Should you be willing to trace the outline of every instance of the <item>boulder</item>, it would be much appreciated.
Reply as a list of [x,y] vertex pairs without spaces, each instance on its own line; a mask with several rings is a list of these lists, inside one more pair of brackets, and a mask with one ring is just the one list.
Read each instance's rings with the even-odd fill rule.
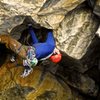
[[[37,66],[29,76],[25,78],[22,78],[21,75],[23,71],[23,66],[16,66],[16,63],[12,63],[8,60],[6,60],[5,65],[4,63],[0,69],[0,99],[3,100],[26,100],[46,100],[44,99],[53,100],[70,100],[72,99],[72,95],[71,90],[67,84],[65,84],[61,79],[61,82],[57,81],[56,77],[49,72],[44,70],[45,67],[41,66]],[[18,61],[17,63],[20,64]]]
[[55,33],[56,34],[55,36],[57,40],[57,47],[61,50],[65,52],[70,56],[76,59],[80,59],[84,56],[87,51],[87,50],[91,43],[93,38],[94,38],[95,34],[96,31],[99,25],[99,19],[91,12],[93,11],[83,6],[79,8],[78,8],[75,10],[74,10],[66,15],[65,19],[61,22],[60,26]]

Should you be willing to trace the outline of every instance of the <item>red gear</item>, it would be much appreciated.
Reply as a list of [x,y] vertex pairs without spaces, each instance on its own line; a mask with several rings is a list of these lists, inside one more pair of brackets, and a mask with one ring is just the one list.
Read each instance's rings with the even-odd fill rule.
[[57,63],[61,61],[62,57],[62,55],[60,54],[55,54],[51,56],[50,55],[50,60],[55,63]]

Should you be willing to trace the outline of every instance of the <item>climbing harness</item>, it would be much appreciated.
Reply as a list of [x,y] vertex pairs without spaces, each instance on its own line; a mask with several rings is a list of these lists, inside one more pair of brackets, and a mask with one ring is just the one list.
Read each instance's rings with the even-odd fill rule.
[[36,57],[34,56],[36,56],[35,52],[35,48],[31,46],[29,46],[27,50],[26,58],[27,59],[23,60],[23,66],[28,66],[29,68],[24,70],[23,74],[20,76],[23,77],[23,78],[27,76],[33,71],[33,67],[37,65],[38,61]]
[[32,60],[35,56],[35,48],[31,46],[29,46],[27,50],[27,59],[28,59]]
[[36,56],[35,52],[35,48],[31,46],[29,46],[27,50],[26,58],[27,59],[23,60],[23,64],[24,66],[28,66],[33,67],[37,65],[38,61],[36,57],[34,56]]

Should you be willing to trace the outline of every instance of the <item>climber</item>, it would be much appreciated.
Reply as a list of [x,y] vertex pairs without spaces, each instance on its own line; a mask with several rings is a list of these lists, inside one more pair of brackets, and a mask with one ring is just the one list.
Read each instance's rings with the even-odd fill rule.
[[[32,39],[32,45],[28,51],[27,53],[27,57],[28,59],[27,60],[23,60],[23,65],[26,66],[35,66],[37,65],[38,61],[43,60],[45,60],[50,57],[50,60],[56,63],[60,61],[61,60],[61,56],[60,51],[56,48],[55,47],[55,42],[52,31],[49,31],[48,34],[46,41],[42,43],[39,42],[36,36],[31,24],[29,26],[29,32]],[[30,68],[30,69],[26,70],[28,69],[26,69],[23,76],[27,76],[29,71],[30,74],[31,69],[31,67]]]
[[[20,76],[24,77],[28,76],[32,71],[33,69],[32,67],[36,66],[38,62],[38,61],[43,60],[47,60],[45,59],[51,58],[49,59],[56,63],[60,61],[61,60],[61,56],[60,52],[55,46],[55,42],[52,31],[49,31],[47,37],[46,41],[42,43],[38,42],[38,39],[37,39],[33,29],[32,30],[32,25],[29,25],[29,32],[31,36],[32,40],[32,46],[26,46],[25,44],[25,46],[20,43],[14,39],[7,35],[6,36],[4,35],[5,36],[2,35],[0,35],[0,43],[5,43],[7,47],[11,49],[14,52],[23,58],[23,65],[25,68],[25,69],[22,75]],[[10,60],[13,62],[15,61],[14,57]],[[5,41],[3,38],[4,36],[6,39]]]

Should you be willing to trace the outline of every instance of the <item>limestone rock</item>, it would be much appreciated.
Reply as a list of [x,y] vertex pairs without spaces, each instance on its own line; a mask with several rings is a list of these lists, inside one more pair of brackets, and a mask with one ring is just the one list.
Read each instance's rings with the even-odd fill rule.
[[59,15],[55,14],[50,14],[48,15],[42,15],[44,16],[38,15],[32,16],[32,17],[34,20],[36,22],[42,26],[43,27],[45,27],[51,29],[57,29],[59,27],[59,23],[63,20],[65,16],[63,15],[57,14]]
[[[25,18],[26,17],[21,16],[9,17],[4,17],[0,16],[0,34],[5,34],[6,32],[6,34],[11,32],[12,29],[17,26],[23,23],[23,22]],[[23,30],[25,29],[24,27]],[[20,31],[21,33],[21,30]]]
[[99,22],[97,18],[93,15],[91,10],[83,7],[81,9],[81,7],[77,9],[72,11],[73,12],[68,13],[65,18],[62,22],[56,33],[57,42],[58,48],[62,50],[63,51],[64,51],[70,56],[77,59],[81,59],[85,53],[86,53],[87,49],[91,43],[91,42],[95,35],[96,29],[98,28],[99,24]]
[[[1,13],[0,18],[0,33],[9,33],[11,30],[12,29],[18,25],[22,24],[25,17],[26,16],[33,14],[33,12],[36,13],[42,5],[44,2],[44,0],[43,0],[40,2],[33,1],[35,2],[30,1],[30,2],[26,0],[25,1],[23,0],[10,0],[10,3],[9,0],[1,0],[0,3],[0,15]],[[34,3],[37,3],[35,6]]]
[[42,6],[44,4],[45,0],[37,1],[38,0],[31,1],[33,0],[27,1],[29,0],[9,0],[11,1],[7,0],[3,0],[1,1],[0,2],[0,15],[1,13],[0,20],[0,33],[7,33],[11,32],[12,29],[17,26],[23,23],[23,21],[26,15],[27,16],[32,16],[32,15],[37,13]]
[[32,15],[33,13],[37,13],[42,6],[46,0],[33,0],[35,1],[31,0],[30,1],[26,0],[9,0],[11,1],[7,0],[1,0],[0,3],[2,14],[4,13],[4,15],[6,15],[10,17],[10,16],[21,15]]
[[[7,33],[11,32],[12,29],[17,26],[23,23],[23,21],[25,17],[26,16],[30,16],[38,23],[42,26],[46,27],[47,28],[55,29],[58,28],[59,24],[63,19],[64,17],[63,13],[65,14],[70,11],[76,7],[84,1],[86,0],[74,0],[73,2],[69,0],[70,1],[62,0],[59,1],[55,0],[57,1],[51,0],[50,1],[44,0],[33,0],[35,1],[31,0],[30,1],[26,0],[1,0],[0,3],[0,15],[1,13],[0,20],[0,33]],[[47,12],[53,7],[49,6],[51,5],[55,8],[51,9],[54,11],[52,12],[51,11],[51,14],[42,16],[38,13],[40,13],[39,11],[43,12]],[[57,12],[55,11],[62,13],[60,14],[56,14],[52,13],[55,12]]]
[[0,99],[3,100],[26,100],[24,99],[29,100],[46,100],[44,99],[53,100],[71,100],[72,98],[72,94],[70,89],[68,85],[63,82],[62,81],[63,85],[59,82],[57,81],[55,76],[54,76],[48,72],[44,72],[43,69],[45,67],[38,67],[38,65],[28,77],[24,78],[21,77],[21,72],[22,74],[23,68],[20,66],[14,66],[16,65],[15,63],[11,63],[8,58],[5,64],[4,63],[0,69]]
[[[99,0],[44,0],[0,0],[0,34],[6,33],[10,33],[11,36],[18,40],[21,36],[21,33],[26,32],[28,23],[32,23],[33,27],[41,33],[45,33],[46,29],[44,28],[53,29],[54,34],[57,46],[60,50],[65,52],[63,57],[60,63],[56,64],[46,61],[42,62],[43,65],[39,64],[27,78],[21,78],[20,76],[23,71],[22,59],[18,57],[15,63],[11,63],[9,60],[10,58],[5,54],[12,54],[12,52],[5,48],[4,44],[0,45],[0,100],[56,100],[93,100],[92,97],[96,97],[99,92],[99,81],[98,77],[99,69],[93,70],[92,67],[96,67],[93,65],[97,64],[100,58],[99,53],[100,49],[99,48],[100,41],[95,42],[96,38],[95,36],[95,32],[99,34],[100,29],[98,29],[99,25],[99,19],[95,15],[99,15]],[[91,6],[94,10],[92,13],[92,8],[87,7],[87,1],[89,1]],[[25,42],[23,40],[23,45],[24,44],[29,41],[30,37],[27,36]],[[43,36],[39,37],[39,39],[47,37],[42,34]],[[16,62],[21,65],[17,66]],[[97,72],[97,74],[93,74]],[[23,39],[25,38],[22,36]]]
[[59,23],[63,20],[65,16],[64,15],[75,8],[80,4],[84,2],[86,0],[48,0],[50,1],[47,0],[41,8],[39,12],[38,12],[36,16],[32,16],[33,19],[42,26],[48,28],[53,29],[57,29],[59,27]]
[[93,12],[100,17],[100,0],[96,0],[96,1]]
[[39,14],[40,15],[51,14],[49,13],[58,14],[65,14],[75,8],[80,4],[86,0],[48,0],[50,1],[47,0],[44,4],[42,8],[40,9]]

